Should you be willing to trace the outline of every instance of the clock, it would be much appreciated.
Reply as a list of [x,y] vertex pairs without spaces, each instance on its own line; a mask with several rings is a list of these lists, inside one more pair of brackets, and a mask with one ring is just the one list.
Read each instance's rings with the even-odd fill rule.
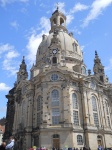
[[55,54],[57,53],[57,49],[53,49],[52,51],[54,55]]

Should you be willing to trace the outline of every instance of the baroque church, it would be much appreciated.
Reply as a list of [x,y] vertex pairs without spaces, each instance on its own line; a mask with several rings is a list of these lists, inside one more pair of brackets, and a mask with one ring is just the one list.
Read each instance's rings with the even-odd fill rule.
[[93,150],[97,149],[98,145],[100,145],[103,147],[112,147],[112,84],[109,82],[107,77],[105,76],[104,67],[102,64],[97,52],[95,50],[95,54],[93,70],[94,74],[91,74],[91,70],[86,71],[86,65],[84,64],[82,52],[77,40],[74,38],[72,33],[69,33],[66,27],[66,16],[61,12],[57,8],[50,18],[51,28],[48,35],[42,35],[42,41],[37,50],[36,59],[35,63],[31,69],[30,79],[28,81],[28,74],[24,56],[20,66],[19,70],[17,74],[17,80],[13,88],[9,92],[6,96],[8,100],[7,105],[6,124],[6,128],[4,136],[4,139],[8,139],[10,135],[14,135],[17,139],[21,150],[25,150],[29,148],[34,145],[38,147],[45,147],[49,149],[49,150],[53,147],[62,149],[63,147],[81,148],[84,146],[89,147]]

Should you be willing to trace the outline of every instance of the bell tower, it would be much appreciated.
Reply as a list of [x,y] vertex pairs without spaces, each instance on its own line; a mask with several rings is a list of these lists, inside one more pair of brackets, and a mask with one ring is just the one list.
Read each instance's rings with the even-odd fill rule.
[[62,30],[68,32],[66,28],[66,17],[61,11],[60,13],[58,6],[56,10],[54,13],[53,13],[50,19],[51,23],[51,28],[50,33],[53,32],[55,31],[53,30]]

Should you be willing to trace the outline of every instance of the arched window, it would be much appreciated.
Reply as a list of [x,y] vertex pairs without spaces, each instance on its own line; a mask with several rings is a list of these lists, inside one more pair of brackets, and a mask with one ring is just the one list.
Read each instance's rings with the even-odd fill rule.
[[97,111],[97,107],[96,100],[94,96],[92,96],[92,105],[93,111]]
[[82,135],[77,135],[77,144],[79,145],[83,145],[83,140]]
[[96,100],[94,96],[92,96],[91,101],[92,99],[92,103],[93,113],[94,123],[98,128],[99,124],[99,121],[98,116],[97,107]]
[[53,24],[56,25],[56,18],[53,19]]
[[86,69],[83,65],[81,69],[82,74],[86,74]]
[[55,64],[57,64],[57,57],[53,57],[52,59],[52,63]]
[[71,45],[73,45],[73,51],[76,52],[77,52],[77,44],[75,42]]
[[63,18],[60,18],[60,25],[63,25],[64,27],[64,22]]
[[78,106],[77,97],[75,93],[74,94],[73,92],[72,97],[73,109],[78,109]]
[[59,91],[55,89],[54,89],[51,94],[52,102],[52,106],[59,106]]
[[[60,115],[59,102],[59,91],[56,89],[55,89],[51,92],[52,106],[52,123],[55,124],[59,124],[60,119]],[[58,107],[57,108],[57,106],[58,106]]]

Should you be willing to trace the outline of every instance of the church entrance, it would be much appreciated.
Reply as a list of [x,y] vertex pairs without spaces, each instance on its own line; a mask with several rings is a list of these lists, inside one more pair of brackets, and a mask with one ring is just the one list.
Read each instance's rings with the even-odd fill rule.
[[100,135],[97,136],[97,141],[98,145],[104,146],[103,145],[103,143],[102,136]]
[[59,135],[58,134],[54,134],[53,137],[53,147],[57,149],[61,148],[60,147],[60,142]]

